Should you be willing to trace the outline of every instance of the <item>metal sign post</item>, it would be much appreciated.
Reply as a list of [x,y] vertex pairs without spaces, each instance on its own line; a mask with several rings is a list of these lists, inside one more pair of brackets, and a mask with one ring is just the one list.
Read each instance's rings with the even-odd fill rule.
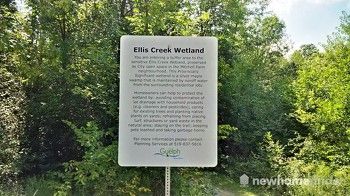
[[170,167],[165,167],[165,196],[170,196],[170,190],[171,176],[171,172]]

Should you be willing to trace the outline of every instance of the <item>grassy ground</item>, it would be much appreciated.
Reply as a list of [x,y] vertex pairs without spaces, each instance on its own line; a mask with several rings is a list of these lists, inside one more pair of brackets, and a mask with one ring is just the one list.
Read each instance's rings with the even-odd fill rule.
[[248,187],[242,187],[239,183],[239,179],[233,179],[224,175],[215,173],[211,173],[207,175],[209,175],[214,186],[218,188],[218,196],[264,196],[273,195],[273,194],[261,188],[256,187],[252,187],[246,186]]
[[[261,187],[256,187],[251,186],[243,187],[239,184],[239,179],[233,179],[225,175],[213,172],[207,172],[205,176],[209,177],[212,184],[215,188],[216,196],[258,196],[263,195],[261,196],[275,195],[271,192],[269,192]],[[27,179],[25,183],[23,191],[24,195],[37,196],[49,196],[54,194],[53,190],[50,190],[48,181],[45,180],[45,179],[33,177],[34,178]],[[6,192],[0,188],[0,195],[18,195],[19,192]],[[80,193],[75,195],[81,195]],[[152,195],[150,194],[144,194],[147,195]]]

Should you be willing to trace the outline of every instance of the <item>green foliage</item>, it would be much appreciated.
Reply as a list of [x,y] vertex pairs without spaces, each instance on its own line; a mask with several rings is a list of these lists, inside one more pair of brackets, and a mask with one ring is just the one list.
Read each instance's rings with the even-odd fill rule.
[[236,179],[231,177],[223,174],[214,172],[209,172],[211,173],[207,173],[208,177],[211,179],[211,183],[216,187],[218,188],[216,195],[223,195],[227,194],[229,195],[250,196],[256,196],[258,195],[260,196],[277,195],[273,193],[275,192],[271,192],[267,190],[262,187],[244,186],[240,185],[240,183],[236,180],[238,177]]
[[266,153],[265,157],[267,158],[267,162],[270,164],[271,164],[269,168],[270,168],[273,170],[278,171],[279,168],[282,167],[284,162],[285,162],[284,153],[284,147],[278,143],[280,142],[278,140],[277,142],[273,141],[273,140],[271,132],[267,132],[264,137],[264,142],[262,146],[263,152]]
[[191,19],[192,9],[189,1],[179,0],[162,0],[158,1],[154,0],[147,1],[139,0],[135,0],[133,3],[133,10],[132,8],[133,15],[126,17],[130,24],[133,29],[133,34],[148,35],[191,35],[193,22]]
[[72,123],[71,123],[67,121],[66,122],[73,131],[74,129],[74,132],[77,138],[77,140],[80,144],[83,148],[84,147],[87,152],[93,151],[101,147],[103,145],[102,144],[101,140],[103,136],[103,132],[99,131],[98,125],[94,122],[88,122],[86,125],[86,127],[78,128]]
[[[58,0],[26,0],[30,12],[17,13],[12,1],[1,1],[0,6],[0,180],[3,185],[0,189],[0,194],[18,195],[21,191],[29,195],[132,195],[146,194],[163,195],[164,170],[160,168],[119,168],[117,161],[118,94],[119,46],[120,36],[126,34],[144,35],[197,36],[216,36],[219,42],[218,107],[218,130],[219,166],[213,170],[173,168],[173,195],[215,195],[217,191],[208,175],[215,170],[236,179],[244,173],[256,177],[273,177],[279,175],[290,177],[335,178],[341,181],[339,185],[280,187],[267,187],[281,194],[302,195],[329,194],[331,189],[337,195],[349,195],[350,129],[350,77],[349,73],[350,51],[350,15],[344,12],[338,34],[326,44],[324,53],[311,44],[304,45],[292,54],[290,61],[284,57],[288,50],[284,34],[285,24],[267,10],[268,0],[219,0],[215,1],[201,0],[190,1],[186,0],[123,0],[119,1],[105,0],[96,1]],[[23,184],[14,185],[21,173]],[[14,188],[10,191],[4,188],[11,184]]]
[[52,185],[53,181],[51,180],[46,176],[35,176],[29,178],[24,181],[24,186],[23,190],[25,195],[32,195],[43,196],[52,195],[54,194],[54,190],[50,188]]
[[215,195],[216,189],[211,185],[213,184],[208,174],[204,173],[204,172],[197,169],[184,169],[180,168],[182,169],[176,169],[171,173],[173,173],[172,178],[173,182],[172,187],[172,191],[171,191],[173,195],[204,195],[202,196],[211,195]]
[[[88,122],[93,120],[103,127],[111,128],[116,126],[117,118],[117,109],[118,103],[115,99],[118,95],[117,73],[118,68],[116,55],[120,33],[118,22],[114,20],[118,15],[118,6],[107,1],[88,1],[80,2],[65,0],[67,1],[47,1],[40,3],[29,0],[28,4],[33,10],[26,18],[27,22],[24,34],[28,34],[28,39],[23,40],[28,48],[27,52],[19,51],[28,54],[28,58],[18,57],[18,70],[26,82],[25,87],[29,102],[28,107],[29,116],[27,124],[26,145],[30,151],[25,163],[25,171],[36,173],[55,168],[68,161],[81,158],[83,150],[74,139],[74,132],[63,122],[68,121],[80,126],[84,125]],[[118,132],[114,128],[114,133]]]
[[289,186],[287,190],[289,195],[348,195],[350,188],[349,177],[350,173],[349,167],[342,167],[337,169],[329,166],[324,162],[319,162],[307,163],[303,161],[292,158],[293,159],[288,160],[287,165],[281,169],[285,170],[285,174],[288,178],[301,179],[308,179],[305,183],[298,185],[293,186]]
[[302,45],[300,48],[301,56],[302,54],[303,58],[308,58],[313,56],[314,55],[319,53],[319,51],[315,45],[313,44],[305,44],[307,45]]
[[[294,83],[294,91],[296,95],[296,109],[295,113],[299,121],[305,124],[309,127],[310,134],[309,135],[310,139],[305,149],[301,152],[305,158],[309,157],[310,160],[319,160],[331,162],[337,165],[344,165],[349,163],[349,138],[347,130],[350,126],[349,116],[350,82],[348,62],[349,62],[349,48],[343,47],[328,52],[323,55],[314,56],[310,59],[305,61],[301,66],[297,78]],[[344,55],[339,56],[340,52]]]
[[[223,144],[231,147],[223,152],[225,156],[231,156],[235,157],[239,160],[243,156],[250,156],[251,152],[258,148],[258,144],[262,142],[264,133],[269,130],[280,138],[288,138],[292,132],[287,128],[290,121],[287,115],[293,107],[289,101],[289,95],[284,96],[284,92],[288,89],[288,79],[283,72],[284,67],[279,64],[283,64],[283,55],[287,48],[283,41],[284,29],[284,24],[276,17],[266,12],[265,2],[261,1],[255,2],[254,6],[249,6],[251,2],[247,1],[227,1],[226,3],[235,5],[238,7],[227,9],[225,6],[223,12],[230,14],[229,16],[223,15],[221,19],[224,25],[220,27],[223,30],[218,32],[219,38],[219,98],[218,104],[219,110],[219,123],[232,125],[238,128],[234,135]],[[230,17],[229,23],[225,22],[226,17]]]
[[218,138],[219,140],[223,140],[227,139],[233,134],[234,134],[235,131],[237,131],[237,128],[233,127],[229,125],[219,125],[218,130]]
[[57,182],[62,182],[53,185],[53,187],[56,191],[55,195],[78,194],[84,194],[111,195],[117,194],[128,195],[136,195],[143,192],[147,192],[151,191],[148,187],[144,187],[142,183],[143,176],[140,170],[123,169],[118,166],[117,157],[117,146],[115,143],[105,146],[102,145],[102,139],[105,135],[103,130],[99,129],[95,122],[88,122],[85,127],[78,128],[72,124],[68,123],[73,129],[81,146],[85,148],[85,154],[81,161],[71,161],[64,164],[65,172],[53,172],[52,174],[56,179]]
[[4,68],[0,68],[0,185],[8,186],[12,186],[17,183],[18,177],[20,173],[20,164],[21,158],[24,152],[21,146],[21,142],[23,138],[24,122],[24,116],[25,96],[18,78],[13,75]]
[[[54,195],[84,194],[110,195],[138,195],[144,193],[163,194],[158,184],[163,185],[164,181],[158,177],[162,176],[163,170],[147,168],[130,169],[121,168],[117,162],[117,145],[114,143],[103,147],[101,142],[104,131],[100,130],[94,122],[88,122],[86,126],[78,128],[70,123],[68,123],[74,131],[81,146],[86,148],[85,154],[81,161],[71,161],[65,164],[65,172],[52,172],[51,175],[57,180],[50,186],[57,191]],[[173,182],[172,189],[175,195],[210,195],[214,194],[214,190],[209,179],[200,170],[186,169],[174,169],[172,178]]]
[[235,157],[228,158],[227,164],[224,165],[225,169],[229,176],[235,179],[239,179],[240,176],[244,174],[258,178],[276,177],[278,175],[282,175],[285,173],[282,169],[284,166],[286,161],[285,154],[285,150],[283,145],[279,144],[279,141],[274,141],[271,132],[266,132],[263,141],[260,145],[259,150],[253,153],[249,156]]
[[[307,45],[301,48],[301,50],[294,53],[292,59],[297,65],[298,71],[293,86],[293,90],[295,94],[295,111],[293,115],[308,128],[304,130],[299,130],[299,134],[305,136],[296,140],[290,139],[290,145],[294,147],[290,154],[295,155],[285,160],[284,166],[279,168],[287,175],[296,178],[305,178],[319,181],[314,184],[302,185],[298,186],[288,187],[289,193],[293,195],[329,195],[331,191],[333,195],[349,195],[349,183],[350,143],[349,130],[350,125],[349,116],[350,85],[349,70],[349,44],[345,30],[345,35],[340,35],[331,40],[326,47],[326,52],[320,53],[313,45]],[[341,26],[344,30],[348,24],[345,19]]]

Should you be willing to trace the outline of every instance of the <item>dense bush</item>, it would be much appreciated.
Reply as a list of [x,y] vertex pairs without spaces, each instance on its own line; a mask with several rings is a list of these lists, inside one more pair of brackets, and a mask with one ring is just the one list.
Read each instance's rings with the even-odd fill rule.
[[0,68],[0,190],[6,188],[10,188],[18,183],[18,178],[21,172],[21,159],[24,152],[21,145],[23,139],[24,127],[24,120],[25,96],[23,92],[21,84],[18,78],[13,75],[4,68]]

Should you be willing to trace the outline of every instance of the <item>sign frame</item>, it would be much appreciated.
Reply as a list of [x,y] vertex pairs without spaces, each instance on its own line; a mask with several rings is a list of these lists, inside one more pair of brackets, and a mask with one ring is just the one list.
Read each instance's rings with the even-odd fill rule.
[[[217,38],[213,37],[160,36],[133,36],[127,35],[121,37],[120,66],[119,132],[118,153],[118,165],[123,166],[172,167],[215,167],[217,164],[217,78],[218,56],[218,43]],[[207,128],[198,129],[198,133],[193,132],[197,129],[192,127],[192,132],[180,132],[186,128],[176,129],[179,131],[171,134],[171,132],[161,133],[158,139],[163,139],[159,144],[170,145],[171,143],[162,142],[164,138],[174,138],[173,144],[176,140],[187,139],[183,144],[189,144],[189,147],[183,146],[172,147],[168,146],[163,147],[155,146],[141,146],[149,141],[140,142],[140,140],[151,138],[150,144],[158,144],[157,141],[156,133],[139,131],[147,129],[132,129],[132,126],[141,124],[142,125],[145,119],[138,117],[133,119],[131,116],[138,116],[132,111],[137,111],[134,104],[142,100],[151,107],[157,105],[149,102],[157,96],[150,95],[150,101],[147,97],[141,100],[140,96],[136,96],[137,92],[154,92],[156,91],[172,95],[173,92],[184,94],[195,94],[187,98],[199,99],[199,97],[203,98],[202,111],[189,109],[190,112],[202,112],[202,115],[196,115],[192,114],[192,118],[187,121],[196,120],[197,116],[203,116],[204,120],[197,124],[192,123],[192,126],[205,127]],[[147,57],[159,57],[161,64],[163,57],[166,65],[165,71],[176,70],[175,60],[171,61],[170,58],[180,58],[179,63],[182,68],[177,69],[186,72],[192,72],[198,74],[188,74],[196,86],[191,86],[190,82],[185,83],[188,86],[180,86],[179,80],[175,80],[168,82],[159,83],[167,86],[151,87],[146,85],[152,85],[157,83],[137,82],[135,76],[140,76],[140,80],[147,81],[152,78],[151,74],[137,74],[138,71],[147,71],[147,64],[150,70],[155,70]],[[194,101],[191,102],[187,100],[186,105],[190,108],[201,107]],[[163,75],[154,75],[153,79],[161,81]],[[171,87],[172,82],[178,88]],[[166,126],[166,122],[158,125]],[[185,122],[178,125],[186,126]],[[142,123],[135,123],[140,120]],[[197,142],[200,146],[195,146]],[[198,77],[198,80],[192,77]],[[186,101],[186,95],[183,99]],[[187,58],[191,57],[192,61]],[[184,113],[187,109],[183,109]],[[152,125],[156,126],[156,122]],[[193,150],[189,150],[191,146]],[[182,116],[178,119],[183,119]]]

